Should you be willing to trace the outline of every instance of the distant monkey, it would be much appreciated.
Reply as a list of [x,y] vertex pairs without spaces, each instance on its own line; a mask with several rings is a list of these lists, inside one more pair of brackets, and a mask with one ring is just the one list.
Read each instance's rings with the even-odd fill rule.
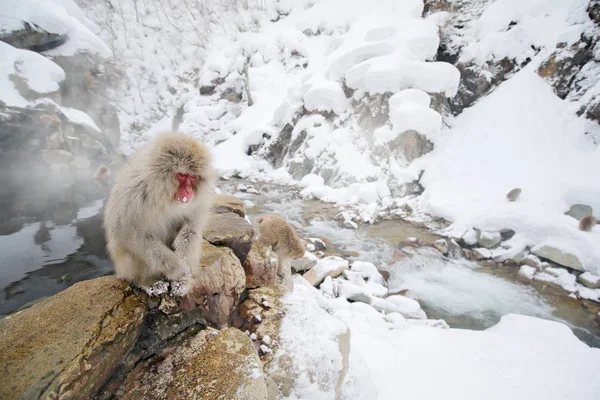
[[191,281],[200,271],[201,244],[202,236],[212,203],[213,189],[215,178],[210,150],[195,139],[180,133],[171,132],[159,135],[153,142],[136,152],[121,169],[109,193],[105,211],[104,223],[107,239],[107,247],[115,266],[115,272],[119,277],[142,287],[150,294],[158,294],[168,286],[162,279],[170,280],[171,291],[178,295],[184,295],[190,287]]
[[291,290],[293,286],[291,279],[291,260],[297,258],[302,258],[305,252],[305,247],[292,226],[285,221],[282,217],[275,215],[258,216],[256,220],[260,228],[260,233],[258,239],[264,244],[271,247],[278,257],[278,267],[277,274],[280,281]]
[[587,232],[589,232],[592,230],[596,223],[596,218],[590,215],[585,217],[580,220],[579,226],[579,230]]
[[520,195],[522,190],[520,188],[516,188],[512,190],[506,195],[506,198],[509,200],[507,201],[513,202],[517,200]]
[[102,186],[105,187],[109,187],[110,185],[111,172],[109,168],[105,165],[101,165],[96,171],[93,176],[94,180]]

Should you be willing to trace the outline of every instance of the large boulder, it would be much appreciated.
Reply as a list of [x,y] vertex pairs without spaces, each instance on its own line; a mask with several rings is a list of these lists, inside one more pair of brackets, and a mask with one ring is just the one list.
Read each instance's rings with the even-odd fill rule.
[[225,213],[232,212],[243,218],[246,216],[245,208],[244,204],[242,200],[234,196],[230,195],[219,195],[214,197],[212,208],[212,212],[216,214],[220,214]]
[[159,355],[137,366],[129,375],[125,383],[123,399],[159,399],[172,400],[197,399],[208,400],[225,399],[258,400],[267,399],[267,388],[261,362],[250,338],[236,328],[230,328],[220,331],[204,330],[185,342],[167,348]]
[[96,391],[106,383],[121,360],[132,348],[140,333],[145,314],[146,306],[125,284],[113,276],[78,283],[66,290],[28,309],[0,320],[0,372],[0,398],[6,399],[27,398],[53,398],[67,399],[92,398]]
[[531,250],[531,252],[539,257],[549,260],[566,267],[581,271],[585,271],[584,270],[583,266],[578,258],[574,255],[549,245],[538,245]]
[[[245,287],[245,273],[240,262],[231,249],[224,247],[216,247],[205,241],[202,245],[202,269],[197,281],[192,289],[181,301],[179,307],[173,306],[172,313],[177,314],[180,310],[189,311],[199,311],[201,316],[210,324],[218,328],[223,328],[231,325],[233,321],[241,295]],[[165,309],[166,313],[170,311]]]
[[247,220],[232,212],[224,213],[212,214],[204,232],[204,238],[212,244],[219,246],[226,246],[232,249],[234,253],[243,264],[249,252],[250,252],[255,234],[253,227]]

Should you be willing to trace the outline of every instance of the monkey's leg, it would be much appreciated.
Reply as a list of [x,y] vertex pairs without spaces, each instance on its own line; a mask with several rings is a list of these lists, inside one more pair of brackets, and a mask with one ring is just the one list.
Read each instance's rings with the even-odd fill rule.
[[148,236],[142,238],[138,236],[130,239],[127,246],[129,251],[139,258],[146,261],[146,266],[149,271],[141,271],[146,276],[164,277],[170,280],[179,281],[186,279],[192,274],[186,261],[177,255],[161,241]]

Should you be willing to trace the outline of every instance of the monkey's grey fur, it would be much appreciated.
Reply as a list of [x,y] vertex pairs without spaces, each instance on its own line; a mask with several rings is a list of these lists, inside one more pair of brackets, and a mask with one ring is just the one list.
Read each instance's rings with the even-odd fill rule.
[[[136,152],[121,169],[109,194],[105,210],[104,226],[106,233],[108,251],[115,264],[115,272],[121,278],[140,286],[149,286],[164,279],[176,282],[189,282],[200,270],[201,245],[202,235],[211,208],[215,176],[209,149],[196,140],[183,134],[171,132],[159,135],[153,142]],[[186,173],[199,177],[195,184],[193,199],[187,204],[176,201],[175,195],[179,185],[175,173]]]

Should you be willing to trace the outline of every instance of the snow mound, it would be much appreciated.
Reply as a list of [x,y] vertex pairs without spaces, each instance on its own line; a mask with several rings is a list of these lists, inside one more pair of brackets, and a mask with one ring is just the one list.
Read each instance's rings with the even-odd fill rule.
[[0,100],[10,106],[24,107],[29,103],[19,92],[11,79],[11,76],[15,77],[23,82],[29,90],[41,95],[58,92],[60,88],[60,84],[65,78],[65,73],[58,65],[41,55],[31,51],[18,49],[0,41],[0,54],[2,54],[0,61]]
[[108,58],[112,56],[112,52],[101,39],[96,36],[89,28],[95,26],[86,19],[77,5],[71,0],[45,0],[42,7],[39,2],[34,0],[3,0],[0,4],[0,35],[24,29],[24,22],[51,33],[67,36],[67,41],[56,48],[46,51],[45,54],[52,56],[70,56],[82,51]]
[[[591,146],[586,138],[583,122],[573,114],[567,102],[558,98],[547,84],[533,72],[526,68],[455,119],[452,130],[439,139],[421,182],[426,189],[423,198],[427,211],[454,222],[449,231],[460,236],[471,227],[496,231],[506,228],[515,230],[517,234],[508,243],[522,248],[545,242],[577,257],[585,269],[598,273],[600,269],[600,231],[584,232],[578,230],[576,220],[563,214],[574,204],[587,204],[600,211],[600,187],[590,183],[590,177],[600,175],[600,148]],[[516,202],[508,202],[505,197],[510,190],[517,187],[523,188],[521,195]]]
[[[342,361],[336,339],[345,329],[350,328],[350,348],[347,373],[342,386],[342,399],[375,398],[385,400],[401,397],[424,399],[481,399],[483,392],[488,399],[529,398],[562,399],[575,397],[583,400],[596,399],[600,390],[600,350],[589,347],[577,339],[565,324],[514,314],[505,315],[496,325],[484,331],[453,329],[431,320],[405,320],[395,312],[384,316],[369,305],[359,302],[349,303],[342,299],[328,299],[300,278],[295,278],[295,291],[285,296],[286,314],[283,320],[280,346],[275,353],[292,358],[293,373],[306,377],[297,381],[291,398],[332,398],[334,393],[332,386],[338,376]],[[320,388],[308,379],[309,374],[322,377],[323,384]],[[547,379],[550,375],[561,379]],[[401,389],[397,384],[401,376]],[[319,324],[314,318],[321,318]]]

